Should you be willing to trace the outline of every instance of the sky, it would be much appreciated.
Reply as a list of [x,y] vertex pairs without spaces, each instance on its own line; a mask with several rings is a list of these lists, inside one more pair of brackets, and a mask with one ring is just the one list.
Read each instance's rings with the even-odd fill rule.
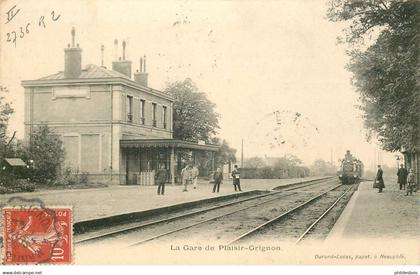
[[[317,0],[239,1],[127,1],[96,0],[50,1],[45,0],[23,1],[6,0],[1,2],[1,53],[0,82],[10,90],[6,98],[12,101],[15,112],[11,121],[11,129],[16,130],[19,137],[23,137],[24,91],[20,84],[21,80],[36,79],[64,69],[64,49],[71,41],[70,30],[74,26],[76,30],[76,41],[82,49],[82,64],[101,64],[100,46],[105,45],[104,63],[109,69],[115,57],[114,39],[127,41],[128,59],[133,60],[133,71],[139,68],[139,58],[146,53],[150,87],[163,90],[168,82],[191,78],[216,106],[216,110],[220,115],[219,135],[240,153],[243,140],[244,158],[255,156],[279,157],[285,154],[295,154],[307,165],[320,158],[336,163],[349,149],[370,168],[381,162],[396,167],[396,153],[382,152],[375,141],[367,142],[361,111],[357,110],[358,95],[351,83],[351,74],[344,68],[348,61],[345,45],[337,45],[336,41],[344,25],[330,22],[326,18],[327,1]],[[16,15],[9,23],[5,13],[15,6]],[[7,33],[18,32],[16,43],[7,41]],[[117,56],[122,56],[120,45]],[[44,24],[38,24],[42,15]],[[25,34],[20,33],[21,26]]]

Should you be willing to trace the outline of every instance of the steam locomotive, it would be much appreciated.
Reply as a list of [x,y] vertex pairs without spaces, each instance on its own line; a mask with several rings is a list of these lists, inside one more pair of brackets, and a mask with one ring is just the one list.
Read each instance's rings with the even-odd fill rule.
[[353,184],[359,181],[363,174],[363,169],[364,167],[362,162],[356,158],[351,155],[350,150],[347,150],[344,159],[341,160],[340,168],[338,172],[337,173],[340,180],[342,184]]

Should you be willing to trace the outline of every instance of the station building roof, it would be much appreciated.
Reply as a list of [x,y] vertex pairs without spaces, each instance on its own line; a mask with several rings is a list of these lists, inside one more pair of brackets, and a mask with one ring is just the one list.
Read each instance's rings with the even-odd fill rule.
[[[78,78],[84,79],[97,78],[117,78],[119,77],[129,79],[126,75],[123,74],[116,71],[110,70],[104,67],[98,66],[93,64],[89,64],[83,69],[82,69],[81,73]],[[65,79],[64,75],[64,71],[58,71],[60,72],[54,74],[43,77],[38,79],[39,80],[50,80]]]
[[122,84],[141,91],[158,95],[172,101],[174,100],[170,94],[142,85],[132,80],[127,76],[114,70],[110,70],[104,67],[99,66],[92,64],[88,64],[85,68],[81,70],[81,74],[76,78],[64,78],[64,71],[60,71],[54,74],[49,75],[35,80],[26,80],[22,81],[22,86],[27,87],[48,86],[90,84]]

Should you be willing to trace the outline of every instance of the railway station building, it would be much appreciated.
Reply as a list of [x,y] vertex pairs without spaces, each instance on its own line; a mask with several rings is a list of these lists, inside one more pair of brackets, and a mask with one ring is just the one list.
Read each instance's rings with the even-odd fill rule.
[[64,70],[38,79],[21,81],[25,91],[25,139],[27,143],[38,126],[47,125],[62,139],[65,152],[65,167],[69,167],[76,173],[88,173],[90,180],[118,184],[154,184],[154,171],[162,164],[169,170],[172,184],[178,181],[181,170],[185,164],[185,155],[190,156],[190,161],[201,164],[201,173],[214,169],[214,153],[219,150],[219,146],[173,139],[173,98],[167,93],[148,87],[148,76],[145,57],[140,59],[140,68],[132,75],[132,61],[125,58],[125,42],[123,42],[122,57],[112,63],[112,70],[91,64],[82,69],[82,49],[75,42],[75,30],[72,29],[72,44],[64,49]]

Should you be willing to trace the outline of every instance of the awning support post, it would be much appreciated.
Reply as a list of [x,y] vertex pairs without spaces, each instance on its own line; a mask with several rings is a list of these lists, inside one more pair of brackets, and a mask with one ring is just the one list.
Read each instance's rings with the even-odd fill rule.
[[173,146],[171,147],[170,160],[170,170],[171,180],[171,184],[174,185],[175,183],[175,150]]

